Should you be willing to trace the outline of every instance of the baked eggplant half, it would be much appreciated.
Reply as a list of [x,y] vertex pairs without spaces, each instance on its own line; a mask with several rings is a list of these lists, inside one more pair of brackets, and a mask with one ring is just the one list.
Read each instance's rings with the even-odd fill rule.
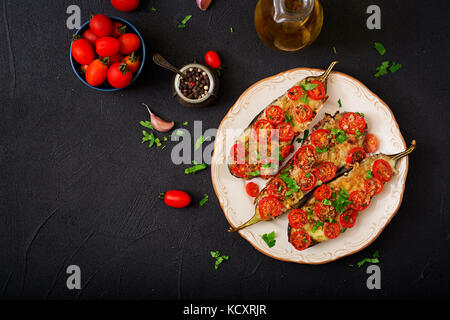
[[301,147],[285,165],[280,172],[270,179],[255,199],[255,211],[253,217],[242,225],[235,228],[230,228],[229,231],[236,231],[259,222],[272,220],[291,210],[304,205],[308,194],[314,193],[316,188],[326,182],[331,181],[349,171],[354,164],[364,159],[366,155],[362,147],[366,136],[367,126],[363,116],[352,112],[344,113],[337,112],[334,116],[327,114],[314,127],[311,134],[305,137]]
[[406,150],[396,155],[389,155],[379,154],[370,156],[359,163],[355,163],[348,173],[320,187],[324,189],[319,193],[315,192],[301,208],[289,211],[288,240],[298,250],[303,250],[325,241],[336,238],[348,228],[352,228],[355,224],[359,215],[369,206],[372,198],[382,191],[384,184],[390,181],[396,171],[395,167],[397,161],[411,153],[415,148],[416,143],[413,139],[412,145]]
[[247,180],[260,176],[266,180],[278,172],[280,163],[294,151],[293,144],[295,138],[305,131],[319,112],[327,98],[326,93],[328,76],[337,61],[334,61],[322,75],[307,77],[298,82],[284,94],[275,100],[253,119],[251,123],[236,140],[231,148],[228,163],[230,173],[235,177]]

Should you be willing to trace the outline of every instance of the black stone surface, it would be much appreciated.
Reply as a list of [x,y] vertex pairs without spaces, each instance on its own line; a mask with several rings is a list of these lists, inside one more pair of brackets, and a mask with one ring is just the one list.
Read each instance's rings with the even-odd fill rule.
[[[321,35],[311,47],[293,54],[275,52],[263,45],[254,30],[253,15],[256,1],[216,0],[207,12],[200,11],[193,0],[143,0],[138,12],[121,13],[114,10],[108,1],[92,0],[15,1],[2,0],[0,6],[0,174],[0,297],[7,299],[21,298],[54,299],[125,298],[172,299],[224,299],[415,298],[448,297],[450,290],[450,224],[448,188],[449,125],[449,6],[447,1],[354,1],[324,0],[325,20]],[[147,113],[140,103],[145,102],[162,117],[175,120],[178,127],[188,120],[190,130],[194,120],[202,120],[204,129],[217,127],[225,114],[242,92],[256,81],[288,69],[301,66],[323,68],[333,59],[341,60],[336,69],[362,81],[391,107],[406,140],[417,139],[418,148],[412,156],[403,203],[395,218],[373,244],[361,252],[333,263],[319,266],[301,265],[273,260],[258,252],[239,235],[225,233],[228,225],[213,191],[209,170],[185,177],[184,166],[174,166],[170,159],[170,143],[165,150],[149,149],[141,143],[140,120],[147,120]],[[72,4],[80,5],[84,22],[93,13],[105,13],[129,19],[143,33],[150,54],[157,51],[177,66],[201,58],[210,49],[219,51],[225,65],[220,99],[211,107],[195,110],[183,108],[171,97],[171,74],[147,61],[143,75],[131,88],[111,94],[103,94],[86,87],[75,77],[68,60],[71,31],[66,28],[66,8]],[[348,267],[376,251],[381,253],[382,289],[369,291],[366,286],[365,268]],[[183,211],[165,207],[157,197],[159,193],[173,188],[184,189],[193,195],[193,205]],[[66,287],[66,266],[78,264],[82,271],[82,290],[69,291]],[[377,3],[382,9],[382,29],[373,31],[366,28],[366,7]],[[384,60],[401,62],[404,67],[396,73],[374,79],[375,68]],[[219,250],[232,258],[216,271],[209,250]],[[388,53],[382,57],[373,48],[373,41],[384,43]],[[184,30],[176,26],[188,14],[194,15]],[[198,202],[206,192],[211,200],[200,209]]]

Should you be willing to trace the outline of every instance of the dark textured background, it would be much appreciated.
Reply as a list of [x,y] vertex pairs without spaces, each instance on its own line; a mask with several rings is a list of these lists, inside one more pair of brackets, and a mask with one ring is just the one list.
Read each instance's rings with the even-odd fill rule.
[[[0,298],[212,298],[393,298],[444,297],[450,294],[450,224],[448,196],[449,116],[449,10],[447,1],[360,1],[324,0],[325,21],[321,35],[311,47],[296,54],[278,53],[264,46],[253,28],[253,14],[256,1],[216,0],[206,13],[198,10],[193,0],[143,0],[140,9],[133,13],[117,13],[107,0],[1,1],[0,8],[0,111]],[[174,166],[170,160],[170,146],[163,150],[149,149],[140,143],[142,128],[137,123],[148,118],[142,102],[148,103],[155,112],[180,124],[184,121],[202,120],[204,128],[215,128],[240,94],[256,81],[288,69],[302,66],[323,68],[336,57],[341,62],[336,69],[362,81],[391,107],[406,140],[417,139],[418,149],[412,156],[404,201],[397,215],[379,238],[364,251],[330,264],[318,266],[301,265],[273,260],[260,253],[238,235],[225,233],[228,226],[212,188],[209,170],[195,175],[184,176],[184,166]],[[83,22],[93,13],[113,14],[130,20],[142,33],[151,52],[158,51],[177,65],[201,58],[208,49],[218,50],[226,66],[220,100],[213,106],[197,110],[184,109],[171,98],[171,74],[147,61],[144,73],[134,86],[115,94],[102,94],[85,87],[74,75],[67,57],[72,32],[66,29],[66,7],[76,3],[82,8]],[[382,290],[367,291],[365,268],[352,268],[348,266],[373,253],[377,248],[381,252]],[[193,195],[195,204],[184,210],[167,209],[157,198],[158,193],[172,188],[185,189]],[[82,268],[82,291],[67,291],[65,268],[75,263]],[[382,30],[370,31],[365,25],[368,4],[379,4],[382,10]],[[383,59],[403,63],[403,70],[376,79],[372,76]],[[209,250],[219,250],[232,259],[215,271]],[[382,57],[373,49],[373,41],[383,42],[388,53]],[[186,29],[178,29],[177,24],[188,14],[194,15]],[[200,209],[197,203],[205,192],[210,195],[210,201]]]

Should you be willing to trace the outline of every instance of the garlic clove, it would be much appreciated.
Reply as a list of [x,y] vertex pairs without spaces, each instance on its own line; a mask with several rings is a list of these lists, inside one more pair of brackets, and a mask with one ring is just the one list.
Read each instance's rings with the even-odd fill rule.
[[196,0],[197,5],[201,10],[205,10],[209,7],[212,2],[212,0]]
[[167,132],[171,130],[174,126],[175,122],[171,121],[172,122],[166,121],[152,113],[148,106],[145,104],[143,104],[147,109],[150,115],[150,117],[151,123],[156,131],[161,132]]

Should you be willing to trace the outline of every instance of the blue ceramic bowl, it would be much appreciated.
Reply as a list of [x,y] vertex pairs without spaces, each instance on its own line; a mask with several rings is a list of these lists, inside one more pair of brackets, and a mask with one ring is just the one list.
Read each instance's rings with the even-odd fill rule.
[[[136,53],[136,55],[140,57],[141,65],[139,69],[133,76],[132,80],[128,86],[129,86],[138,78],[141,73],[143,69],[146,58],[146,49],[144,41],[139,31],[129,22],[123,19],[113,16],[109,16],[113,22],[119,22],[127,26],[127,32],[135,33],[139,36],[141,43],[140,47]],[[73,70],[79,79],[87,86],[96,90],[104,92],[109,92],[121,90],[122,89],[112,88],[105,80],[105,83],[101,85],[96,87],[91,85],[86,82],[85,77],[81,69],[81,65],[73,59],[71,52],[72,44],[71,44],[69,52],[70,59]],[[89,27],[89,21],[86,21],[80,28],[76,33],[76,35],[82,35]]]

